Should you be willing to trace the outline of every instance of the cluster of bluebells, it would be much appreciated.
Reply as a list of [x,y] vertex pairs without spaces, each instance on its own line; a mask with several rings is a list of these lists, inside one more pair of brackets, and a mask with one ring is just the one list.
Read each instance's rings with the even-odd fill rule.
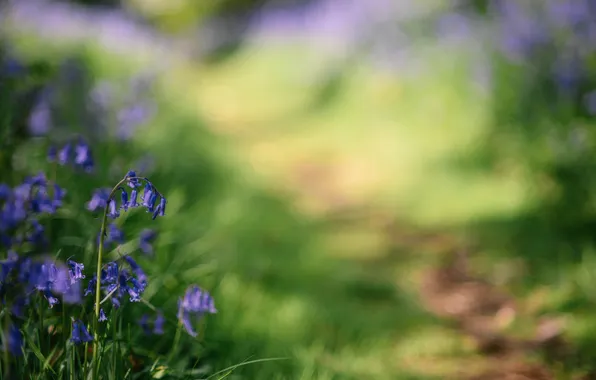
[[509,60],[518,63],[528,63],[547,72],[558,93],[581,103],[585,112],[591,115],[596,115],[596,86],[594,68],[592,63],[596,57],[596,3],[590,0],[578,0],[572,1],[548,0],[538,3],[501,0],[493,2],[496,17],[500,26],[500,42],[501,50]]
[[88,143],[81,137],[79,137],[76,142],[72,141],[68,141],[59,149],[52,145],[48,151],[48,162],[56,162],[60,165],[64,166],[67,165],[71,165],[76,168],[81,169],[86,172],[92,172],[94,165],[92,151]]
[[[36,96],[27,124],[29,133],[35,136],[47,136],[51,134],[63,134],[63,129],[77,130],[80,125],[85,126],[84,130],[78,130],[86,135],[99,139],[104,139],[108,136],[113,136],[121,140],[129,140],[133,135],[135,130],[150,119],[154,112],[154,105],[147,96],[153,78],[146,75],[140,75],[132,78],[125,88],[131,90],[122,97],[116,95],[116,84],[102,80],[89,90],[81,84],[90,79],[91,74],[81,61],[74,59],[65,59],[59,67],[58,73],[52,79]],[[62,117],[66,110],[73,106],[74,100],[78,106],[75,111],[69,110],[69,115],[76,115],[78,122],[70,127],[72,120]],[[18,68],[11,65],[6,68],[12,72],[18,72]],[[80,94],[84,96],[77,96],[73,99],[73,94]],[[118,128],[111,131],[113,124]]]
[[[143,314],[141,318],[140,318],[138,322],[142,329],[145,334],[150,335],[150,334],[161,335],[164,333],[164,329],[165,319],[160,310],[155,317],[151,323],[151,317],[147,314]],[[154,326],[151,329],[151,324]]]
[[[28,305],[37,305],[31,297],[43,297],[50,309],[59,304],[83,304],[83,297],[94,296],[99,282],[101,305],[108,301],[112,309],[119,309],[124,302],[139,302],[148,284],[147,275],[133,257],[126,255],[103,266],[99,280],[96,275],[88,279],[84,293],[84,264],[68,259],[65,263],[57,262],[45,256],[30,256],[28,252],[46,252],[48,248],[44,233],[44,227],[40,222],[42,215],[52,215],[62,206],[65,192],[62,188],[49,182],[43,174],[24,179],[22,184],[12,188],[4,184],[0,185],[0,242],[9,256],[0,263],[0,302],[12,321],[4,327],[4,349],[17,356],[23,353],[23,337],[18,326],[26,318]],[[103,208],[111,218],[117,218],[120,211],[143,206],[154,218],[165,215],[166,200],[148,179],[137,177],[135,172],[129,171],[122,181],[130,190],[118,187],[112,192],[106,189],[98,189],[86,206],[91,211]],[[196,336],[191,319],[216,312],[212,297],[197,286],[191,286],[179,303],[178,317],[190,335]],[[72,319],[71,342],[76,345],[90,342],[94,339],[82,320]],[[163,334],[165,319],[162,313],[158,312],[151,322],[148,314],[141,318],[140,325],[145,333]],[[139,234],[139,249],[147,255],[153,252],[152,243],[156,236],[156,231],[146,228]],[[111,222],[107,226],[105,244],[121,244],[125,241],[123,231]],[[99,311],[99,322],[108,321],[108,315],[102,306]],[[27,243],[34,248],[18,254]],[[113,199],[114,194],[119,195],[120,203]],[[60,160],[61,154],[55,156]]]
[[108,119],[104,116],[114,114],[117,128],[114,132],[117,138],[121,140],[127,140],[131,138],[138,127],[150,120],[154,110],[154,105],[147,98],[147,91],[151,84],[146,76],[133,77],[127,87],[133,90],[126,94],[123,99],[119,99],[116,93],[117,88],[111,83],[106,81],[100,82],[90,91],[88,98],[88,108],[91,113],[97,116],[95,119],[99,122],[104,129],[108,128]]
[[0,184],[0,245],[9,250],[24,243],[31,243],[35,246],[45,246],[44,228],[38,220],[44,216],[54,214],[62,205],[66,191],[58,185],[48,181],[44,174],[41,173],[35,176],[25,178],[22,184],[12,188],[6,184]]
[[[81,290],[81,280],[85,278],[82,272],[84,268],[83,264],[68,260],[66,265],[54,261],[48,258],[41,260],[37,260],[11,252],[8,258],[0,262],[0,301],[3,307],[15,320],[24,319],[26,315],[26,309],[32,302],[32,298],[38,295],[42,296],[47,302],[49,309],[62,302],[66,304],[78,304],[82,303]],[[16,355],[21,354],[22,337],[12,324],[9,329],[11,339],[9,346],[11,352]]]
[[187,289],[183,298],[179,299],[178,304],[178,318],[189,335],[196,337],[197,333],[193,327],[193,319],[198,319],[207,313],[213,314],[217,312],[215,308],[214,301],[211,295],[207,291],[203,290],[197,285],[191,285]]
[[3,309],[7,310],[13,323],[6,327],[4,347],[16,355],[22,354],[23,339],[16,323],[26,317],[26,310],[32,302],[33,297],[40,296],[46,300],[48,308],[52,308],[58,303],[75,304],[81,303],[81,281],[84,277],[83,273],[84,265],[69,259],[66,264],[54,261],[44,256],[27,255],[27,253],[42,253],[47,251],[48,244],[42,219],[55,213],[62,206],[66,192],[58,185],[47,180],[43,173],[27,178],[19,185],[12,187],[0,183],[0,244],[8,254],[5,260],[0,261],[0,303]]
[[[130,302],[139,302],[144,291],[147,285],[147,277],[145,273],[135,260],[131,256],[127,255],[123,257],[123,263],[118,260],[107,263],[101,272],[100,286],[105,295],[104,300],[110,299],[113,308],[118,309],[127,296]],[[95,275],[89,282],[87,288],[84,293],[84,296],[94,295],[98,278]],[[102,310],[102,316],[99,320],[106,320],[105,314]],[[122,264],[127,263],[127,268]]]
[[[120,202],[113,197],[110,197],[111,193],[109,189],[102,188],[95,191],[86,207],[91,211],[95,211],[107,207],[109,217],[115,219],[119,217],[121,211],[127,211],[139,207],[145,207],[146,211],[152,214],[152,219],[165,215],[167,199],[159,193],[155,187],[149,180],[137,178],[135,171],[130,171],[126,174],[128,179],[127,184],[131,189],[129,193],[124,187],[120,187],[116,190],[120,193]],[[143,188],[143,181],[145,184]],[[142,186],[143,190],[140,190]]]

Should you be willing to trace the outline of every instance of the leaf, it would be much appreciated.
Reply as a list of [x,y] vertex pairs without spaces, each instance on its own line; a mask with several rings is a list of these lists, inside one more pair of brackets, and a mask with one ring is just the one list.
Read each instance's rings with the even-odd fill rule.
[[24,334],[25,339],[28,344],[39,361],[44,363],[44,370],[48,369],[55,375],[56,375],[55,371],[49,365],[49,361],[44,356],[39,349],[30,338],[28,334]]
[[153,372],[152,370],[152,377],[155,379],[160,379],[164,377],[167,373],[168,369],[168,367],[162,365],[162,366],[157,367]]

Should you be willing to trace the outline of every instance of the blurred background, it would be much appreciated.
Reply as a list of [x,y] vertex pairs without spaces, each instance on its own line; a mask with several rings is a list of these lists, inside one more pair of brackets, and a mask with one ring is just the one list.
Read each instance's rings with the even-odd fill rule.
[[162,218],[149,293],[156,304],[166,304],[190,282],[212,289],[219,313],[206,325],[202,350],[187,353],[214,371],[243,363],[228,376],[235,379],[590,379],[596,377],[596,129],[596,3],[589,0],[211,0],[10,0],[0,3],[0,77],[10,78],[28,69],[29,90],[18,96],[0,87],[0,106],[18,107],[24,141],[49,134],[57,138],[73,130],[97,141],[103,174],[95,180],[98,185],[132,167],[149,174],[171,203],[168,217]]

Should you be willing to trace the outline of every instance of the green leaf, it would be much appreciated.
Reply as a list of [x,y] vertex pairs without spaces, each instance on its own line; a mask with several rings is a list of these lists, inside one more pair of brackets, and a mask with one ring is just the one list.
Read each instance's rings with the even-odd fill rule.
[[27,343],[39,361],[44,363],[44,370],[48,369],[49,370],[55,375],[56,375],[55,371],[49,366],[49,362],[41,352],[40,350],[30,338],[28,334],[24,334],[25,339]]
[[156,368],[152,372],[152,377],[155,379],[160,379],[164,377],[167,373],[168,369],[168,367],[162,365]]

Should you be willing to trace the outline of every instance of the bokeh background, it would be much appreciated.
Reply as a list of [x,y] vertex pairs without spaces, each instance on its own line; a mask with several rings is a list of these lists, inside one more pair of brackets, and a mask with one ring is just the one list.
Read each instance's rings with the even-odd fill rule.
[[169,200],[169,216],[161,219],[147,296],[156,305],[171,305],[189,282],[211,289],[219,312],[203,326],[201,349],[190,345],[179,353],[208,373],[238,365],[224,375],[236,379],[503,379],[516,374],[528,379],[593,378],[596,370],[596,150],[596,3],[589,0],[424,0],[103,0],[58,1],[12,0],[0,3],[0,49],[3,75],[17,75],[25,64],[31,89],[17,100],[4,87],[0,106],[19,107],[23,141],[32,141],[20,156],[26,162],[39,146],[39,136],[81,133],[95,142],[103,171],[85,186],[90,191],[131,167],[148,174]]

